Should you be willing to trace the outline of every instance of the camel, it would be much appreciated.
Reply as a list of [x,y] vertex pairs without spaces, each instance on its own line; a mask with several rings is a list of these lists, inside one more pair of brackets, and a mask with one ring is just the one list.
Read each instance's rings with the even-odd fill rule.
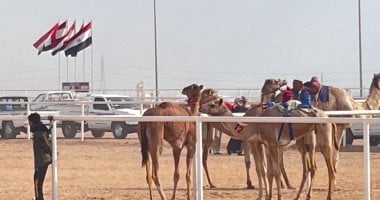
[[[281,176],[279,161],[278,147],[289,143],[289,129],[284,128],[279,140],[279,133],[281,129],[281,123],[250,123],[246,126],[242,126],[241,123],[227,122],[222,123],[215,123],[225,132],[236,138],[253,144],[258,142],[264,144],[267,148],[266,155],[267,153],[268,171],[267,176],[269,180],[268,187],[266,187],[266,199],[271,199],[272,195],[272,186],[273,178],[276,178],[278,194],[278,199],[282,199],[280,178]],[[322,134],[330,135],[330,139],[331,141],[335,139],[333,135],[333,125],[330,123],[323,123],[309,124],[297,123],[292,125],[295,139],[300,139],[312,131]],[[200,108],[202,112],[212,115],[219,116],[231,116],[232,114],[224,104],[221,98],[201,104]],[[327,199],[331,199],[333,190],[332,187],[335,179],[335,175],[332,154],[332,144],[338,144],[331,142],[327,142],[324,154],[329,176],[329,186]],[[301,109],[291,109],[288,114],[292,117],[328,117],[323,111],[314,108],[310,111],[305,111]],[[284,113],[277,107],[273,107],[265,110],[259,117],[283,117]],[[311,184],[308,191],[307,198],[310,199],[311,195],[313,179],[315,174],[314,168],[310,167],[304,170],[311,170]],[[315,165],[315,160],[313,151],[310,151],[310,154],[306,156],[303,160],[309,160],[305,164]],[[264,166],[260,164],[261,168],[256,172],[265,172]],[[262,185],[260,184],[259,200],[262,196]],[[298,199],[303,188],[300,188],[297,198]],[[262,163],[262,160],[255,160],[256,163]],[[262,181],[259,177],[259,184]]]
[[[186,174],[187,192],[187,199],[190,200],[191,180],[191,174],[196,142],[195,123],[187,121],[188,122],[138,122],[138,135],[141,146],[142,162],[142,167],[146,166],[146,179],[148,184],[150,199],[153,199],[152,190],[152,178],[160,195],[161,199],[166,199],[163,189],[160,183],[158,171],[159,171],[159,156],[161,155],[163,148],[163,140],[165,140],[171,145],[173,153],[175,167],[174,168],[174,186],[171,200],[176,199],[176,192],[179,179],[179,162],[182,149],[186,146],[187,150],[186,164],[187,166]],[[184,88],[182,92],[192,99],[189,102],[191,109],[190,111],[186,106],[180,104],[168,102],[164,102],[153,108],[147,109],[142,116],[184,116],[199,115],[199,104],[201,92],[203,85],[193,84]]]
[[[341,88],[337,88],[332,86],[328,86],[329,97],[329,101],[322,102],[317,99],[313,98],[313,105],[318,108],[325,111],[342,110],[375,110],[380,108],[380,73],[376,73],[378,74],[374,74],[370,87],[369,94],[364,102],[357,103],[347,91]],[[271,100],[276,102],[280,102],[282,97],[281,93],[277,95],[276,93],[278,90],[278,85],[269,81],[264,84],[262,91],[262,101],[267,102],[265,101]],[[336,139],[340,144],[342,139],[343,133],[346,128],[350,126],[350,124],[337,124],[338,132],[337,130]],[[337,168],[339,157],[339,148],[333,152],[334,158],[335,168]],[[272,80],[278,80],[277,78]],[[323,140],[323,138],[319,139],[319,140]],[[363,115],[359,117],[364,117]],[[318,142],[318,137],[316,141]]]
[[[207,161],[209,153],[209,150],[213,142],[212,132],[212,128],[215,128],[220,130],[217,124],[213,123],[206,123],[206,134],[204,139],[203,154],[203,165],[210,188],[216,188],[216,186],[212,183],[210,175],[208,170],[208,166]],[[246,172],[247,177],[246,180],[247,189],[254,189],[254,187],[251,180],[249,170],[251,165],[250,156],[250,154],[251,150],[254,157],[258,156],[260,156],[254,153],[259,150],[260,152],[261,148],[255,145],[253,146],[250,144],[245,144],[245,142],[243,146],[244,148],[244,153],[245,151],[244,157]],[[214,100],[219,98],[217,90],[213,89],[204,89],[201,95],[201,104]],[[260,169],[257,165],[256,170]],[[230,136],[232,136],[227,133],[226,134]],[[265,165],[264,168],[266,168]]]

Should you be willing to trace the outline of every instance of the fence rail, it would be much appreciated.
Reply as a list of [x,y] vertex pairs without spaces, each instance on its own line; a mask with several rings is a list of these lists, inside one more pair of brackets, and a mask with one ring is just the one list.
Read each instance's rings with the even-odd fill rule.
[[[369,124],[376,123],[380,124],[380,119],[373,118],[325,117],[267,117],[210,117],[206,115],[196,116],[145,116],[133,117],[125,115],[115,116],[104,116],[100,115],[94,116],[73,116],[57,115],[53,116],[52,127],[53,125],[52,137],[53,156],[52,169],[52,199],[57,200],[58,198],[58,182],[57,159],[57,121],[61,120],[82,121],[146,121],[144,122],[158,121],[162,122],[167,121],[192,121],[196,123],[196,132],[197,136],[196,151],[196,155],[194,167],[194,198],[198,200],[203,199],[203,186],[202,163],[202,122],[236,122],[259,123],[328,123],[332,122],[337,123],[362,123],[364,132],[363,134],[364,156],[364,196],[366,200],[370,200],[370,162],[369,139]],[[329,111],[329,115],[356,115],[380,113],[380,111]],[[12,116],[5,115],[0,116],[0,120],[7,120],[26,119],[26,116]]]

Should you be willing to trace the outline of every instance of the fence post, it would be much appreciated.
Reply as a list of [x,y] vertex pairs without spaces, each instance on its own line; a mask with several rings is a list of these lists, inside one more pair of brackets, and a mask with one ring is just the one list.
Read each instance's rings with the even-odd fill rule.
[[363,122],[363,134],[364,158],[364,199],[369,200],[370,200],[370,176],[370,147],[369,138],[370,140],[369,126],[368,122],[364,121]]
[[[82,120],[81,123],[81,141],[84,141],[84,120]],[[81,111],[82,111],[81,115],[84,116],[85,112],[84,113],[85,108],[84,104],[85,106],[84,102],[81,107]]]
[[196,121],[196,139],[197,137],[196,146],[195,156],[194,169],[196,170],[193,170],[195,175],[193,191],[195,200],[202,200],[203,198],[203,182],[202,155],[202,122],[199,116]]
[[53,126],[51,138],[52,140],[52,198],[53,200],[57,200],[58,198],[58,184],[57,165],[57,125],[57,120],[55,119],[53,119]]

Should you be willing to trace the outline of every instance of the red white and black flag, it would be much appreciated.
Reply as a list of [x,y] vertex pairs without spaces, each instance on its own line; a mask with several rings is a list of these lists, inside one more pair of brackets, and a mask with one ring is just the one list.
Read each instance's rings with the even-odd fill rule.
[[59,24],[57,23],[51,27],[49,31],[47,32],[36,41],[33,45],[38,51],[38,56],[41,52],[50,50],[52,47],[52,36],[57,30],[59,26]]
[[66,31],[63,31],[60,35],[58,30],[56,35],[55,33],[55,37],[53,40],[53,44],[56,44],[54,50],[53,48],[52,54],[53,56],[57,54],[58,52],[63,50],[66,48],[68,41],[75,33],[75,21],[74,21],[70,28]]
[[72,37],[68,40],[67,45],[65,49],[65,54],[66,56],[71,55],[72,57],[76,57],[77,53],[82,50],[86,48],[92,44],[92,22],[89,22],[88,24],[84,26],[82,25],[81,29]]

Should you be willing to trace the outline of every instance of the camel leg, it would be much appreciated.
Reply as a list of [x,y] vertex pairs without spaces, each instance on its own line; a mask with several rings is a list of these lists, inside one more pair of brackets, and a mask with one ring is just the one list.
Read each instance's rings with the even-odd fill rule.
[[[291,185],[288,177],[286,172],[283,160],[283,148],[279,148],[278,151],[279,149],[279,162],[282,176],[283,176],[285,183],[288,189],[294,189],[292,190],[297,189]],[[284,185],[282,181],[281,182],[281,187],[284,188],[283,185]]]
[[244,142],[244,146],[243,144],[245,154],[244,155],[245,164],[246,172],[246,179],[247,189],[254,189],[254,185],[253,187],[250,176],[250,169],[251,165],[250,154],[251,150],[250,149],[252,148],[250,144],[248,142]]
[[216,188],[216,187],[212,182],[209,174],[207,162],[208,157],[209,153],[209,150],[213,142],[212,134],[213,134],[212,128],[209,123],[205,123],[206,127],[206,137],[203,152],[203,160],[202,158],[203,167],[205,171],[208,182],[210,186],[210,188]]
[[332,151],[331,147],[327,146],[323,147],[323,151],[321,146],[321,149],[322,153],[325,159],[326,165],[328,170],[329,180],[328,196],[327,197],[328,200],[331,200],[332,198],[333,189],[335,181],[335,172],[333,164]]
[[307,199],[311,199],[312,195],[312,191],[314,180],[313,182],[315,175],[316,170],[315,153],[315,145],[305,145],[307,150],[310,163],[310,184],[307,196],[306,200]]
[[264,181],[265,191],[265,196],[267,200],[268,198],[269,193],[268,189],[269,189],[267,174],[267,169],[265,157],[265,153],[264,145],[257,143],[251,143],[251,152],[253,155],[255,163],[257,176],[258,176],[259,190],[259,197],[256,199],[262,199],[263,195],[263,183]]
[[152,171],[151,160],[150,155],[146,164],[146,180],[148,184],[149,192],[149,194],[150,200],[153,200],[152,189]]
[[305,145],[304,138],[302,138],[295,141],[297,142],[298,150],[301,154],[301,158],[303,170],[300,187],[296,197],[295,199],[300,199],[301,195],[305,185],[307,179],[309,175],[311,169],[310,162],[309,158],[306,151],[307,151]]
[[277,179],[276,180],[278,195],[278,200],[282,200],[281,181],[280,182],[281,175],[279,167],[278,149],[277,145],[270,145],[269,147],[268,145],[269,155],[267,156],[268,160],[268,169],[269,189],[269,193],[268,197],[270,200],[272,196],[273,182],[273,178]]
[[159,165],[158,156],[159,158],[160,152],[159,154],[159,149],[155,147],[151,146],[149,146],[154,148],[150,148],[151,152],[152,164],[153,180],[155,183],[157,189],[160,195],[162,200],[166,200],[166,197],[161,186],[158,175]]
[[303,174],[298,194],[297,195],[296,199],[299,199],[307,179],[310,174],[310,184],[308,188],[307,195],[307,199],[310,199],[311,197],[312,186],[315,174],[316,168],[315,155],[316,141],[314,132],[309,134],[307,134],[304,138],[297,140],[297,143],[298,149],[301,154],[302,161],[303,167]]
[[331,199],[335,182],[335,180],[336,168],[334,168],[337,160],[334,160],[333,153],[334,149],[336,151],[334,144],[334,136],[332,131],[328,131],[331,126],[326,126],[328,127],[322,127],[320,128],[325,130],[325,131],[323,135],[318,133],[317,137],[321,153],[322,153],[325,159],[326,164],[328,171],[329,179],[329,183],[328,194],[327,199]]
[[175,200],[176,193],[178,182],[180,177],[179,172],[179,162],[182,149],[174,148],[173,149],[173,154],[175,167],[174,165],[174,174],[173,176],[174,184],[172,196],[171,200]]
[[192,185],[191,182],[191,177],[193,165],[195,150],[195,143],[192,145],[188,145],[187,150],[187,157],[186,161],[187,165],[186,177],[187,189],[187,199],[190,200],[191,198],[191,189]]

